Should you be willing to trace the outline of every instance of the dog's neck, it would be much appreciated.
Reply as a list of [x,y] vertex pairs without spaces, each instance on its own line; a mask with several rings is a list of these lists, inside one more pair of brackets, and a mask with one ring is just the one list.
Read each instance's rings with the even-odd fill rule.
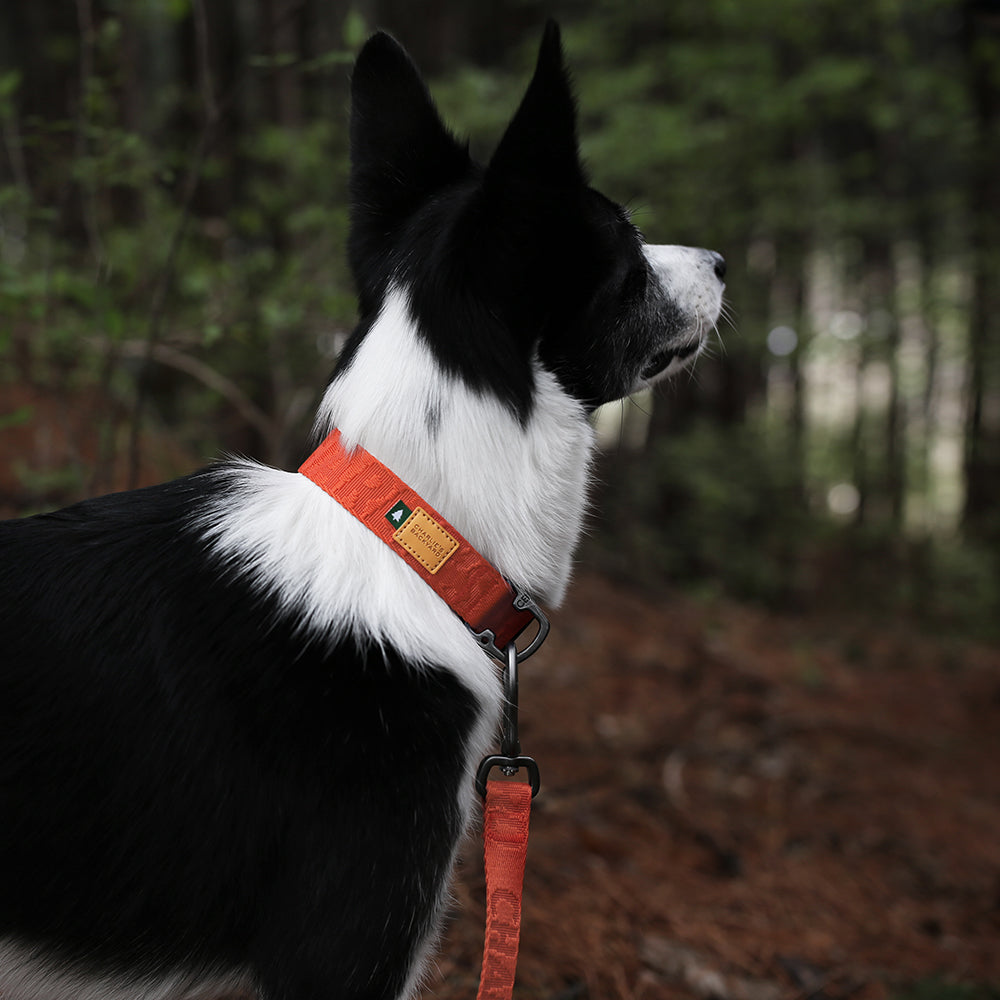
[[493,394],[476,391],[442,370],[411,318],[405,293],[397,288],[388,294],[379,314],[346,368],[339,372],[325,394],[317,419],[317,430],[324,435],[337,426],[347,447],[360,443],[438,509],[507,578],[549,604],[558,605],[564,594],[585,511],[588,472],[593,436],[583,406],[566,394],[549,372],[534,364],[535,392],[529,418],[523,422]]

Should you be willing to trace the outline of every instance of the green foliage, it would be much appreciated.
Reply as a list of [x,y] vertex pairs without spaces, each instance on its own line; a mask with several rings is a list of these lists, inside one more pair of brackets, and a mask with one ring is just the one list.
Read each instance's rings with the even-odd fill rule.
[[22,83],[22,74],[16,70],[10,70],[0,75],[0,117],[9,117],[13,109],[12,98]]
[[[181,369],[167,369],[158,354],[144,380],[148,416],[174,424],[176,437],[196,454],[211,457],[224,444],[210,428],[223,424],[234,402],[217,394],[219,378],[226,379],[260,415],[261,449],[274,461],[288,460],[291,441],[304,436],[309,393],[320,388],[325,373],[317,367],[317,348],[326,348],[353,319],[354,299],[344,260],[346,237],[346,122],[318,119],[293,127],[258,118],[226,146],[209,133],[206,158],[199,160],[189,134],[173,131],[170,124],[193,97],[168,84],[144,111],[140,127],[126,125],[121,91],[122,25],[116,16],[106,16],[92,36],[94,71],[84,82],[76,117],[20,119],[16,103],[21,77],[18,71],[0,73],[0,112],[9,151],[23,152],[11,181],[0,186],[0,381],[31,381],[47,392],[97,384],[108,397],[107,420],[126,420],[137,392],[147,343],[169,346]],[[338,49],[298,67],[305,74],[342,65],[349,54]],[[169,16],[178,22],[191,15],[189,2],[172,6]],[[358,33],[357,17],[344,31]],[[156,12],[145,12],[153,32]]]
[[753,423],[727,429],[702,422],[683,435],[652,440],[648,453],[635,462],[626,456],[611,461],[601,472],[601,525],[595,536],[599,560],[607,567],[650,583],[676,583],[720,586],[733,595],[777,605],[794,597],[797,585],[795,556],[810,525],[797,498],[797,468],[788,451]]
[[993,985],[956,982],[940,978],[929,978],[918,982],[894,995],[892,1000],[1000,1000],[1000,987]]
[[[939,241],[954,233],[955,185],[961,181],[972,152],[971,112],[954,26],[959,14],[954,0],[891,1],[847,7],[836,0],[760,4],[680,0],[665,7],[626,5],[606,0],[584,3],[557,3],[580,100],[582,149],[597,186],[637,209],[636,219],[652,240],[715,246],[729,254],[761,235],[800,246],[831,235],[841,237],[907,229],[917,221],[935,226]],[[465,68],[436,89],[447,117],[473,138],[473,147],[485,152],[497,140],[534,53],[534,37],[519,50],[515,69]]]
[[75,463],[62,466],[39,469],[31,467],[26,461],[16,460],[13,464],[12,469],[15,479],[20,483],[24,493],[24,507],[18,512],[22,517],[52,509],[48,498],[78,494],[86,487],[82,468]]
[[920,178],[928,196],[953,179],[969,149],[955,130],[969,115],[954,46],[942,43],[956,7],[952,0],[924,0],[918,5],[889,2],[849,7],[837,2],[752,4],[683,0],[666,8],[635,9],[611,2],[590,4],[581,17],[567,4],[567,36],[584,111],[583,144],[597,180],[623,198],[641,200],[654,233],[662,227],[686,240],[688,233],[726,248],[753,232],[849,225],[859,231],[886,224],[886,210],[905,212],[902,171],[907,163],[919,172],[921,159],[932,155],[936,168]]
[[10,412],[4,413],[0,412],[0,431],[7,429],[27,425],[32,419],[34,414],[33,409],[29,406],[22,406]]
[[653,440],[645,454],[607,456],[599,471],[598,523],[588,542],[587,558],[610,572],[650,586],[670,585],[713,594],[719,591],[780,610],[823,609],[834,612],[860,611],[885,618],[907,613],[928,628],[992,639],[1000,634],[996,611],[1000,603],[1000,586],[994,553],[950,538],[903,537],[885,525],[832,524],[824,508],[805,503],[798,464],[783,437],[753,420],[729,428],[702,421],[683,433]]

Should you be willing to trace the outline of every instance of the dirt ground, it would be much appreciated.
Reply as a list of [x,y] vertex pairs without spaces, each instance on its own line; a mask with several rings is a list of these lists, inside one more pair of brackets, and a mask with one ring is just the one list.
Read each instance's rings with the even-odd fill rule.
[[[927,979],[1000,984],[1000,650],[957,641],[934,640],[901,623],[845,625],[842,619],[783,619],[739,605],[704,605],[680,596],[649,598],[591,575],[579,578],[544,650],[521,667],[521,737],[524,751],[539,761],[543,785],[532,812],[516,998],[615,1000],[714,998],[721,1000],[878,1000]],[[477,842],[465,850],[452,920],[427,995],[448,1000],[475,996],[484,922],[484,880]]]

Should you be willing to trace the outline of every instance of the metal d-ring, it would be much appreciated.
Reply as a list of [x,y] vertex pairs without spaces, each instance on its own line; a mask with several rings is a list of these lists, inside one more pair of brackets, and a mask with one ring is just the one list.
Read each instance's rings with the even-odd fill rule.
[[[516,653],[517,662],[521,662],[531,656],[539,649],[549,633],[550,625],[547,617],[531,596],[522,591],[516,589],[512,603],[519,611],[528,611],[534,618],[539,630],[527,645]],[[482,648],[498,662],[504,663],[506,659],[506,650],[502,651],[496,644],[496,636],[493,630],[488,628],[480,632],[476,632],[470,628],[473,635]]]
[[526,610],[533,615],[538,626],[538,631],[527,647],[517,652],[516,658],[517,662],[521,662],[535,653],[541,646],[547,637],[550,629],[549,620],[539,606],[530,595],[522,591],[517,591],[514,601],[514,606],[521,610]]

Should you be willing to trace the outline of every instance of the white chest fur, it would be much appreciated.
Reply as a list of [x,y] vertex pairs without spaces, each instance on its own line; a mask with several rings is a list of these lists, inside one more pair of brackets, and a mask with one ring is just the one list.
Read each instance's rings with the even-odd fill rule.
[[[525,424],[490,394],[476,392],[442,371],[410,319],[404,293],[394,290],[347,368],[328,388],[317,420],[322,433],[339,426],[345,445],[361,444],[437,508],[503,575],[549,604],[558,604],[564,594],[583,517],[592,432],[582,406],[565,394],[551,374],[535,364],[536,397]],[[228,468],[229,495],[207,515],[203,529],[215,548],[302,622],[303,640],[350,632],[366,640],[391,643],[415,663],[438,663],[453,670],[489,706],[497,705],[495,670],[458,619],[424,583],[373,534],[307,478],[248,462]]]
[[582,522],[593,435],[582,406],[563,392],[552,374],[534,364],[535,402],[525,425],[493,395],[476,392],[442,371],[412,323],[404,292],[393,290],[351,364],[328,389],[317,422],[322,433],[339,426],[346,446],[361,444],[437,508],[504,575],[551,605],[563,599]]

